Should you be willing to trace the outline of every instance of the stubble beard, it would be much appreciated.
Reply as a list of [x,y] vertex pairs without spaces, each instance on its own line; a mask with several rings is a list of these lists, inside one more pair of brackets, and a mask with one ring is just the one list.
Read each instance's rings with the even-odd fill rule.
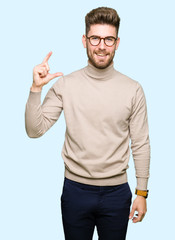
[[[86,49],[87,51],[87,55],[90,63],[94,66],[99,69],[104,69],[108,67],[113,61],[113,59],[115,55],[115,50],[112,52],[108,60],[108,61],[103,63],[103,62],[102,60],[100,64],[100,60],[99,62],[96,62],[93,56],[93,54],[95,54],[93,51],[92,53],[92,57],[89,53],[88,45]],[[104,51],[97,51],[96,53],[101,54],[99,53],[106,54],[108,53]]]

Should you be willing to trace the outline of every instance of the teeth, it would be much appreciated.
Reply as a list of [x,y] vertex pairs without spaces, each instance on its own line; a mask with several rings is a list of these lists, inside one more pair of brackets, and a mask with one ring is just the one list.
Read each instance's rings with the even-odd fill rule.
[[103,54],[96,54],[99,56],[106,56]]

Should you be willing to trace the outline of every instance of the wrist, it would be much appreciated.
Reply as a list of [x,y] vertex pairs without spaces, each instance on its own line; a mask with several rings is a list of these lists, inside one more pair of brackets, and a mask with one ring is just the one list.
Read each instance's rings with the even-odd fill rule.
[[141,199],[145,199],[146,201],[146,197],[139,195],[137,195],[136,198]]
[[135,193],[138,197],[139,196],[146,198],[148,197],[148,194],[149,190],[141,190],[135,189]]
[[35,86],[33,83],[30,89],[30,91],[35,92],[41,92],[42,91],[42,87],[41,86],[39,87]]

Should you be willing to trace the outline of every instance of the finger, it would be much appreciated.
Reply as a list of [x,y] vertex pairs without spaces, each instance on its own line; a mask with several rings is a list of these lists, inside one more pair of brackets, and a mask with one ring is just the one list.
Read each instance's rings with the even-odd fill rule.
[[49,73],[50,69],[50,68],[48,64],[49,63],[46,63],[39,65],[45,68],[46,68],[46,69]]
[[43,73],[42,72],[47,70],[46,67],[40,67],[35,70],[39,73]]
[[43,63],[37,66],[39,68],[37,69],[42,68],[44,68],[42,67],[46,68],[46,69],[49,73],[50,69],[50,68],[48,64],[49,63]]
[[135,209],[133,207],[130,213],[129,218],[130,219],[132,219],[134,215]]
[[50,68],[47,62],[45,65],[48,72],[50,71]]
[[138,219],[138,217],[135,217],[132,219],[133,223],[141,222],[143,219],[144,218]]
[[42,78],[47,76],[47,71],[43,71],[42,73],[39,73],[39,76],[42,77]]
[[137,223],[138,222],[138,218],[136,217],[135,216],[132,220],[133,223]]
[[142,221],[144,217],[144,213],[140,212],[138,213],[140,214],[135,214],[139,217],[135,217],[132,219],[134,223],[139,222],[141,222]]
[[143,211],[139,211],[141,212],[138,212],[138,217],[140,220],[143,219],[144,215],[145,215]]
[[48,73],[47,69],[45,68],[47,67],[41,67],[36,71],[38,72],[40,76],[45,77]]
[[49,59],[52,54],[52,51],[50,51],[44,59],[42,63],[47,63]]
[[51,80],[55,78],[63,75],[63,73],[62,72],[58,72],[54,74],[49,74],[48,78],[49,76],[49,80]]

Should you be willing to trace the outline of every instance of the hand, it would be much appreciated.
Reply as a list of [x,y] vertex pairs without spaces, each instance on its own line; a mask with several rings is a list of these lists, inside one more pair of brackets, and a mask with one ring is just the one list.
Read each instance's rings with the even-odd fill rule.
[[[129,216],[129,219],[132,219],[133,223],[141,222],[143,219],[147,211],[147,207],[146,198],[142,197],[144,196],[139,196],[139,194],[134,201],[132,207],[132,209]],[[136,210],[137,212],[138,210],[138,214],[135,214],[139,217],[133,217]]]
[[42,63],[34,67],[33,72],[33,83],[31,89],[31,91],[35,91],[36,92],[41,91],[43,86],[49,82],[51,80],[64,74],[60,72],[54,73],[56,74],[51,74],[49,73],[50,67],[49,69],[48,61],[51,55],[52,55],[52,51],[47,54],[47,55],[44,59]]

